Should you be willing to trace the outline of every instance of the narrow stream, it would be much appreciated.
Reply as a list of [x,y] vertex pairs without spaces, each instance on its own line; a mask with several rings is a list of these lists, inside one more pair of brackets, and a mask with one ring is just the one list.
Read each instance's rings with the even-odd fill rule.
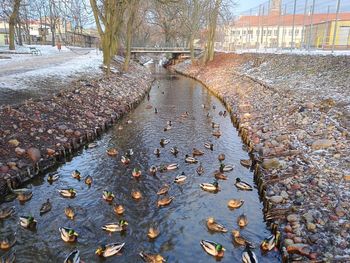
[[[97,147],[85,150],[58,169],[59,179],[51,185],[46,181],[47,176],[38,178],[31,182],[33,195],[31,200],[22,205],[17,200],[1,205],[1,208],[12,205],[16,207],[16,214],[10,218],[0,221],[0,232],[1,238],[14,232],[18,233],[15,247],[18,262],[62,262],[69,253],[76,248],[80,250],[81,258],[85,263],[96,262],[143,262],[138,254],[142,250],[151,253],[159,253],[170,262],[215,262],[215,258],[207,254],[200,245],[200,240],[205,239],[221,243],[227,251],[220,262],[241,262],[241,257],[244,247],[233,245],[231,231],[238,228],[237,217],[245,212],[250,223],[239,232],[257,246],[254,250],[260,262],[280,262],[279,252],[274,251],[262,255],[259,246],[261,241],[270,234],[263,219],[262,207],[256,188],[252,191],[240,191],[233,185],[237,176],[254,186],[252,172],[240,165],[240,159],[248,159],[248,153],[242,149],[242,143],[229,117],[219,116],[219,112],[225,110],[219,100],[194,80],[178,75],[174,75],[159,69],[155,75],[157,79],[150,93],[150,100],[145,99],[136,109],[122,119],[105,135],[97,143]],[[227,156],[224,163],[234,165],[234,170],[226,174],[229,180],[219,180],[220,191],[216,194],[201,190],[199,183],[212,183],[214,171],[219,168],[218,154],[223,153]],[[103,260],[94,254],[100,243],[126,242],[125,246],[120,254]],[[170,184],[169,195],[175,197],[171,204],[162,208],[157,207],[157,192],[164,183]],[[205,173],[200,176],[195,172],[199,164],[185,164],[185,154],[191,155],[193,147],[204,151],[204,156],[195,157],[204,165]],[[109,234],[101,229],[104,224],[118,221],[124,218],[129,224],[126,232]],[[116,216],[112,206],[102,199],[102,193],[105,189],[115,193],[114,203],[122,204],[125,208],[124,216]],[[66,243],[60,238],[59,227],[72,227],[79,235],[77,243]],[[151,176],[148,171],[151,165],[178,163],[179,169]],[[19,224],[19,216],[32,214],[38,222],[36,232],[22,228]],[[213,217],[228,229],[228,233],[209,233],[205,222],[208,217]],[[90,188],[83,182],[73,178],[71,174],[76,169],[80,171],[83,177],[92,176],[94,182]],[[71,200],[60,196],[57,190],[72,187],[77,190],[77,196]],[[227,202],[232,198],[245,200],[244,205],[240,209],[230,210],[227,206]],[[151,242],[147,236],[148,228],[152,225],[157,225],[161,234]],[[39,209],[48,197],[52,202],[52,211],[40,216]],[[133,149],[134,153],[128,166],[122,164],[120,159],[127,149]],[[75,220],[70,220],[64,215],[64,208],[70,204],[76,211]],[[219,123],[222,135],[219,139],[212,135],[211,122]],[[173,183],[175,177],[183,172],[187,177],[185,183],[180,185]],[[137,180],[131,176],[133,167],[139,167],[142,171],[141,179]],[[137,202],[130,196],[133,189],[141,191],[143,198]],[[119,153],[116,157],[107,156],[106,149],[116,147]],[[213,151],[204,148],[204,143],[210,141],[215,145]],[[162,137],[171,141],[163,149],[159,143]],[[170,153],[170,149],[176,145],[179,151],[177,157]],[[164,131],[167,121],[172,121],[172,130]],[[160,158],[153,154],[155,148],[161,148]],[[179,117],[187,111],[190,116],[183,118]],[[156,113],[148,105],[155,107],[160,111]],[[208,112],[213,117],[207,117]]]

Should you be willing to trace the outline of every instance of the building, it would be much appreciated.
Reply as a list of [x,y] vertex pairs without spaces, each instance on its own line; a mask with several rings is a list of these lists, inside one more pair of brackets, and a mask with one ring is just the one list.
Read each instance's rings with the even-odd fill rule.
[[0,20],[0,46],[7,45],[8,45],[9,41],[8,25],[9,24],[2,20]]

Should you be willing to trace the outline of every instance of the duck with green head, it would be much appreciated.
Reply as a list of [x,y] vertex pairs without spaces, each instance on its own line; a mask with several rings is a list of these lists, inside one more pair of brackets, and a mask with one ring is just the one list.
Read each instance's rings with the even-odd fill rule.
[[210,255],[211,255],[215,257],[219,257],[219,258],[224,256],[224,253],[225,249],[220,243],[212,242],[214,241],[205,240],[201,240],[200,245],[201,243],[202,248]]
[[108,191],[104,190],[106,191],[103,191],[103,199],[108,202],[112,202],[115,196],[112,192]]
[[126,230],[128,225],[128,222],[126,220],[121,219],[118,223],[112,223],[106,224],[103,226],[102,227],[103,230],[110,232],[121,232]]
[[62,240],[66,242],[75,242],[77,240],[78,234],[74,229],[70,228],[61,227],[59,229],[61,236]]

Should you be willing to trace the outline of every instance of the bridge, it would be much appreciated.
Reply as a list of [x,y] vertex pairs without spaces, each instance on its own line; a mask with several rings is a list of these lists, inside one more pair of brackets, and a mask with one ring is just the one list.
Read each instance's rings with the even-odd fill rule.
[[[190,54],[191,50],[187,48],[179,47],[132,47],[131,49],[131,53],[135,54],[138,53],[162,53],[181,54]],[[193,50],[196,52],[196,53],[202,51],[202,49],[197,48]]]

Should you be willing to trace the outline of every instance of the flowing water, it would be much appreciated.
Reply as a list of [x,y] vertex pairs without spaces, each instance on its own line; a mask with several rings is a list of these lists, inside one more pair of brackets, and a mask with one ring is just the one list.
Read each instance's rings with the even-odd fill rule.
[[[97,148],[86,149],[58,169],[59,180],[50,185],[45,176],[31,181],[33,198],[22,206],[17,200],[0,205],[1,207],[14,205],[17,213],[10,218],[0,222],[0,233],[1,237],[14,232],[18,233],[15,247],[18,262],[62,262],[68,253],[77,247],[80,251],[82,260],[87,263],[94,262],[142,262],[138,254],[142,250],[153,253],[160,253],[170,262],[215,262],[215,258],[205,253],[199,243],[203,238],[221,243],[227,249],[221,262],[241,262],[241,255],[245,247],[233,246],[231,230],[238,229],[236,218],[244,212],[250,222],[240,233],[256,245],[254,251],[261,262],[280,262],[279,253],[274,251],[263,255],[260,250],[259,245],[262,239],[270,234],[263,219],[262,207],[256,188],[253,192],[238,191],[234,184],[237,177],[253,185],[253,173],[239,164],[240,159],[248,159],[248,153],[242,149],[242,143],[229,117],[223,117],[217,114],[225,109],[219,100],[194,80],[177,75],[173,77],[167,71],[160,71],[154,75],[158,78],[150,92],[150,100],[145,99],[136,109],[122,119],[105,135],[97,142]],[[234,170],[228,174],[228,180],[218,182],[221,189],[217,194],[202,191],[199,186],[200,183],[213,182],[213,172],[219,168],[218,155],[223,152],[226,156],[225,164],[231,164],[235,166]],[[107,259],[101,259],[93,253],[100,243],[126,242],[121,254]],[[165,183],[170,184],[170,195],[176,197],[168,207],[157,208],[157,191]],[[194,147],[202,150],[206,153],[198,158],[206,172],[200,176],[196,173],[197,164],[187,164],[184,160],[185,154],[191,154]],[[101,229],[104,224],[117,221],[122,218],[129,222],[127,232],[109,234]],[[123,204],[126,210],[123,216],[116,216],[112,206],[102,199],[103,190],[112,191],[115,195],[115,203]],[[58,228],[63,226],[74,228],[79,234],[77,243],[65,243],[60,237]],[[150,165],[178,163],[180,169],[151,176],[148,171]],[[32,214],[38,222],[36,231],[24,230],[18,223],[18,216]],[[225,234],[207,232],[206,219],[211,216],[230,230]],[[71,174],[76,168],[84,177],[90,174],[93,178],[93,185],[89,188],[85,183],[72,178]],[[58,189],[73,187],[77,190],[77,196],[71,200],[59,196]],[[241,208],[231,211],[227,206],[227,201],[233,198],[242,199],[246,201]],[[157,225],[161,233],[157,239],[150,241],[147,236],[149,225]],[[134,153],[128,166],[123,165],[120,161],[120,156],[128,149],[133,149]],[[53,207],[47,214],[39,215],[40,206],[49,197]],[[223,135],[219,138],[212,137],[211,121],[219,123]],[[69,205],[76,209],[76,218],[70,221],[64,214],[64,208]],[[183,172],[188,176],[186,182],[180,185],[173,183],[174,177]],[[134,166],[142,169],[141,179],[137,181],[132,177],[131,173]],[[106,148],[115,147],[120,151],[118,157],[111,157],[106,154]],[[140,190],[143,195],[142,200],[136,201],[131,198],[132,189]],[[170,143],[162,149],[159,143],[161,138],[169,139]],[[211,141],[214,145],[213,151],[203,148],[206,141]],[[177,157],[171,154],[170,149],[176,145],[180,151]],[[173,124],[171,130],[164,132],[163,128],[170,119]],[[159,158],[153,154],[155,148],[161,148],[161,154]],[[154,109],[148,109],[147,105],[151,105],[159,110],[158,114],[154,114]],[[185,111],[189,112],[189,118],[179,118]],[[207,117],[208,111],[213,118]],[[133,122],[127,125],[127,119]]]

